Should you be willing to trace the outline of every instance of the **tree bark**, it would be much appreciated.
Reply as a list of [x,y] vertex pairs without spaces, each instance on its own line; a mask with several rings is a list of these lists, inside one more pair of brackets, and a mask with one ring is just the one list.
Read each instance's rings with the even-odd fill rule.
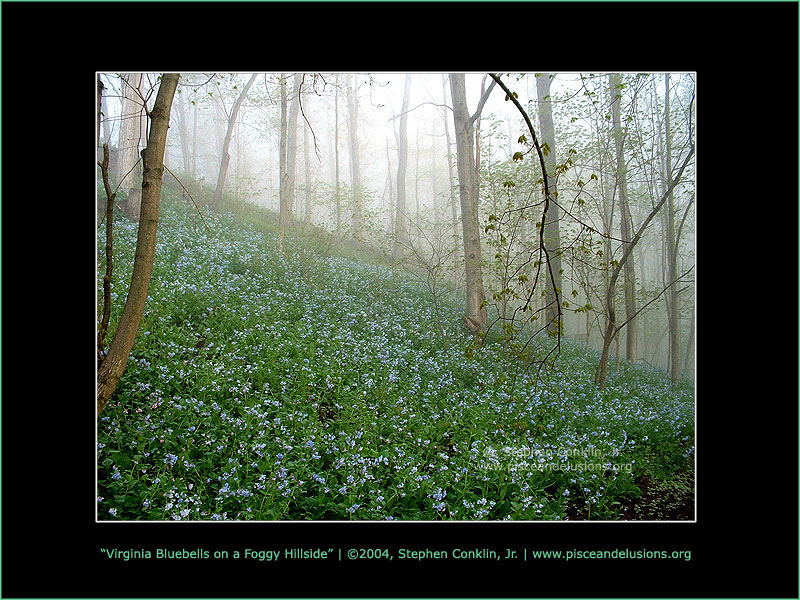
[[310,144],[311,140],[309,134],[309,126],[304,118],[303,135],[304,165],[305,177],[305,196],[304,219],[304,223],[310,224],[312,216],[312,182],[310,156]]
[[139,145],[146,135],[146,130],[142,126],[142,116],[145,110],[141,94],[143,73],[123,73],[122,78],[122,107],[118,145],[118,160],[115,181],[117,187],[126,191],[128,198],[125,203],[125,215],[132,220],[138,219],[140,199],[141,172],[139,164]]
[[213,206],[218,207],[221,200],[225,184],[228,169],[231,157],[229,151],[234,128],[241,105],[245,98],[257,75],[254,73],[241,92],[234,104],[228,122],[222,148],[222,154],[220,167],[217,182],[213,199]]
[[351,175],[352,195],[352,215],[351,219],[352,229],[352,237],[357,240],[361,238],[363,223],[363,218],[361,202],[361,192],[359,146],[357,134],[358,122],[357,80],[353,77],[355,84],[351,84],[350,78],[347,79],[347,97],[349,113],[349,134]]
[[[668,277],[671,282],[677,278],[677,249],[678,241],[675,231],[675,210],[671,185],[671,139],[669,89],[669,76],[668,72],[665,76],[665,142],[666,158],[665,181],[667,186],[670,190],[667,201],[667,233],[666,237],[668,268]],[[679,310],[679,295],[677,286],[673,286],[668,293],[669,304],[669,333],[670,347],[669,358],[671,379],[674,384],[679,381],[681,373],[680,364],[680,333]]]
[[411,74],[406,74],[404,94],[401,109],[399,126],[398,149],[397,193],[393,251],[393,260],[397,261],[403,258],[405,250],[408,246],[409,238],[406,199],[406,180],[408,145],[407,130],[407,113],[410,100]]
[[341,217],[342,213],[341,209],[340,186],[339,149],[339,112],[338,108],[339,86],[339,76],[337,73],[336,78],[334,95],[335,93],[334,138],[335,170],[335,193],[336,215],[336,234],[337,238],[342,238],[341,227]]
[[293,77],[293,82],[292,95],[289,107],[287,126],[286,169],[286,203],[289,213],[299,215],[295,206],[296,198],[297,174],[297,128],[299,109],[300,87],[301,86],[302,74],[296,72]]
[[[458,229],[458,216],[457,205],[455,195],[455,180],[453,168],[453,163],[451,153],[451,137],[449,129],[449,121],[446,110],[444,108],[444,122],[445,130],[447,162],[448,170],[449,194],[452,218],[453,239],[458,243],[459,232]],[[442,73],[443,91],[443,102],[446,103],[447,95],[446,90],[447,76]]]
[[151,115],[151,126],[146,148],[142,153],[143,167],[142,202],[136,250],[130,287],[126,303],[108,352],[98,369],[97,400],[97,411],[99,415],[114,392],[124,372],[144,311],[153,267],[163,174],[163,164],[171,107],[179,77],[178,73],[164,73]]
[[680,180],[684,171],[694,153],[695,149],[694,142],[690,139],[690,149],[675,177],[663,194],[660,200],[651,210],[634,235],[620,260],[614,267],[607,287],[606,298],[606,305],[607,319],[602,352],[595,380],[600,389],[604,389],[607,377],[609,349],[612,342],[619,331],[616,322],[615,303],[614,294],[616,282],[624,266],[631,258],[632,251],[641,238],[648,225],[659,212],[667,201],[669,195]]
[[287,203],[287,190],[288,186],[287,163],[288,108],[288,95],[286,87],[286,73],[280,74],[280,118],[279,169],[279,248],[282,253],[283,246],[283,240],[288,223],[289,213],[289,207]]
[[[621,78],[619,74],[610,74],[609,79],[609,89],[611,97],[611,107],[615,146],[616,164],[616,180],[620,198],[621,234],[623,240],[623,252],[632,254],[633,248],[629,246],[633,228],[629,203],[627,193],[627,177],[624,153],[624,135],[622,130],[620,113],[621,85]],[[636,313],[635,282],[635,262],[632,255],[627,262],[624,273],[624,293],[627,324],[626,335],[626,360],[633,362],[637,359],[638,350],[637,346],[638,336],[638,319],[631,317]]]
[[464,244],[466,299],[467,308],[465,318],[467,328],[474,337],[480,337],[487,329],[487,315],[481,265],[481,247],[478,210],[478,194],[473,147],[473,128],[466,102],[465,77],[464,73],[450,73],[450,82],[453,107],[457,155],[457,166],[462,219],[462,231]]
[[547,330],[552,336],[564,331],[558,304],[562,289],[562,265],[560,249],[560,233],[559,229],[560,213],[557,203],[556,151],[554,127],[552,113],[552,103],[550,97],[551,77],[549,73],[536,74],[537,99],[542,142],[548,146],[549,152],[543,157],[546,170],[547,186],[550,201],[544,225],[544,242],[547,248],[550,271],[553,276],[546,278],[545,294]]

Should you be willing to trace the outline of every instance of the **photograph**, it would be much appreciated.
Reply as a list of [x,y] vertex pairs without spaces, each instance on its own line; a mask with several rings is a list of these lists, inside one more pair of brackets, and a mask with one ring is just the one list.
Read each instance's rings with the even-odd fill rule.
[[695,180],[695,72],[639,73],[320,73],[97,73],[97,470],[97,521],[695,521]]

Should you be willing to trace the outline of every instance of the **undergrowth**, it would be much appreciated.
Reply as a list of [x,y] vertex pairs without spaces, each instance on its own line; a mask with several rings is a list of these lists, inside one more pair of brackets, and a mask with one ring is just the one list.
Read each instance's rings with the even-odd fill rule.
[[[633,502],[642,496],[641,481],[662,481],[693,469],[693,390],[689,384],[673,387],[662,371],[628,363],[610,373],[606,390],[599,391],[591,382],[598,355],[564,339],[556,368],[540,380],[524,372],[511,387],[504,375],[503,354],[490,345],[471,354],[461,327],[463,305],[444,302],[439,311],[451,343],[443,345],[430,297],[409,277],[380,264],[336,255],[336,247],[324,241],[294,238],[280,255],[274,221],[264,210],[207,217],[210,233],[192,210],[177,201],[163,201],[155,263],[146,312],[124,376],[98,422],[98,519],[213,520],[333,519],[390,520],[534,520],[646,518],[652,515]],[[114,309],[109,340],[124,302],[135,250],[136,225],[119,219],[115,231]],[[100,231],[96,245],[101,257],[105,234]],[[98,261],[98,289],[103,261]]]

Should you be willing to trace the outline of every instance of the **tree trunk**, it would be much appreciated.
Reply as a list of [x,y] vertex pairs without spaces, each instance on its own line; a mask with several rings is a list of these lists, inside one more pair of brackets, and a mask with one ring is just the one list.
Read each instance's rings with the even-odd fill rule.
[[279,178],[279,249],[282,253],[283,247],[283,241],[289,217],[289,206],[287,202],[288,177],[287,172],[287,150],[288,116],[288,97],[286,85],[286,73],[280,74],[280,113]]
[[[193,111],[193,122],[192,145],[192,149],[191,154],[192,158],[191,169],[191,177],[193,180],[196,179],[197,169],[196,170],[197,162],[197,105],[198,104],[194,103],[192,113]],[[199,187],[198,190],[199,193]]]
[[122,107],[118,148],[118,158],[116,180],[117,187],[126,191],[128,198],[125,204],[125,215],[132,220],[138,219],[141,188],[141,171],[139,165],[139,146],[146,134],[141,117],[144,112],[141,90],[143,77],[143,73],[124,73],[122,77]]
[[191,169],[191,161],[189,149],[189,133],[188,118],[186,114],[184,98],[184,94],[176,91],[177,101],[176,122],[178,126],[181,141],[181,145],[184,173],[189,174]]
[[218,207],[221,200],[231,156],[229,152],[233,131],[241,105],[249,90],[258,75],[254,73],[241,92],[234,104],[227,125],[225,136],[223,141],[221,162],[217,182],[213,199],[213,206]]
[[299,109],[300,90],[302,78],[302,74],[294,73],[293,80],[292,97],[289,106],[287,128],[286,167],[287,171],[286,176],[286,205],[290,215],[293,211],[297,215],[295,206],[296,198],[297,174],[297,128]]
[[354,85],[347,77],[347,97],[349,113],[349,134],[351,175],[352,195],[352,237],[357,240],[361,238],[363,223],[363,219],[360,193],[361,191],[359,149],[357,133],[358,117],[357,86],[356,76],[354,74]]
[[602,353],[595,380],[600,389],[604,389],[606,381],[608,362],[608,353],[610,345],[620,328],[616,324],[614,293],[617,280],[626,263],[631,259],[633,249],[639,241],[649,224],[662,208],[666,202],[669,195],[680,180],[695,151],[694,142],[690,139],[690,149],[675,177],[665,191],[657,204],[653,207],[648,215],[640,225],[636,233],[630,241],[618,263],[614,266],[607,286],[606,301],[607,322]]
[[406,200],[406,179],[408,146],[407,131],[407,112],[410,101],[411,79],[411,74],[406,74],[404,94],[401,109],[399,126],[398,149],[397,194],[393,252],[393,261],[401,260],[409,242],[409,237]]
[[[627,177],[624,153],[624,136],[621,125],[620,106],[620,101],[622,93],[621,78],[619,74],[610,74],[609,79],[609,89],[611,97],[611,107],[615,146],[616,162],[616,181],[619,192],[621,220],[620,224],[623,243],[623,252],[632,254],[633,250],[630,244],[633,229],[630,208],[627,195]],[[624,275],[624,292],[627,324],[626,335],[626,360],[633,362],[637,359],[638,319],[632,316],[636,313],[635,282],[635,262],[632,255],[626,264]]]
[[[451,138],[449,128],[449,121],[445,108],[444,115],[445,132],[447,151],[447,158],[449,189],[449,194],[452,217],[453,239],[458,243],[459,234],[458,225],[458,213],[455,192],[455,181],[451,151]],[[442,74],[443,88],[443,102],[446,102],[446,75]]]
[[560,213],[557,203],[556,150],[554,128],[550,95],[551,77],[550,73],[536,74],[537,101],[542,141],[550,150],[544,157],[549,197],[550,202],[544,225],[544,242],[548,251],[549,267],[553,277],[547,277],[545,289],[547,331],[552,335],[563,334],[563,329],[558,302],[562,289],[562,265],[560,249],[560,233],[559,229]]
[[146,148],[143,152],[142,202],[136,250],[129,293],[112,342],[108,352],[98,370],[97,399],[97,411],[99,415],[114,392],[125,369],[144,311],[153,267],[163,173],[163,163],[172,102],[179,78],[178,73],[165,73],[162,77],[155,103],[151,115],[151,126]]
[[336,232],[337,238],[342,238],[341,225],[341,217],[342,213],[341,209],[340,186],[339,152],[339,116],[338,107],[339,85],[339,76],[337,73],[335,84],[335,106],[334,143],[335,165],[335,193],[336,215]]
[[465,77],[464,73],[450,73],[451,94],[453,103],[454,127],[456,141],[459,194],[461,203],[462,229],[464,243],[466,300],[467,307],[465,321],[468,329],[473,336],[480,337],[487,329],[487,315],[481,265],[481,247],[478,210],[478,190],[476,184],[475,162],[473,150],[473,128],[466,102]]
[[310,145],[311,139],[309,135],[309,124],[304,120],[303,133],[304,162],[305,180],[305,196],[304,219],[304,223],[310,224],[312,216],[312,183],[310,157]]
[[[667,201],[667,233],[666,238],[668,269],[668,281],[674,281],[678,278],[677,259],[677,248],[678,242],[675,230],[675,211],[671,186],[671,139],[669,91],[669,75],[668,72],[665,76],[665,140],[666,158],[665,181],[666,185],[670,190]],[[680,358],[679,290],[677,285],[673,285],[668,291],[669,303],[669,333],[670,347],[669,358],[671,379],[673,383],[678,383],[681,373]]]

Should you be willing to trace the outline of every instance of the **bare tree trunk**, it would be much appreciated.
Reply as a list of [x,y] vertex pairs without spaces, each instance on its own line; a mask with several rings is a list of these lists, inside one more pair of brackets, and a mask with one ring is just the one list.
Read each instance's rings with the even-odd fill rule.
[[310,151],[310,144],[309,127],[308,123],[304,120],[303,135],[304,159],[305,183],[305,196],[304,223],[310,224],[312,216],[312,181],[311,174]]
[[[622,131],[620,111],[621,88],[621,78],[619,74],[610,74],[609,79],[609,88],[611,96],[611,107],[616,156],[616,179],[620,197],[621,235],[624,241],[623,248],[625,253],[633,252],[630,242],[633,229],[630,208],[627,196],[627,177],[624,153],[624,136]],[[635,293],[635,262],[632,255],[626,264],[624,275],[624,292],[627,324],[626,335],[626,360],[633,362],[637,359],[638,321],[633,315],[637,312]]]
[[141,172],[139,164],[139,145],[146,135],[146,131],[142,126],[142,116],[145,111],[141,89],[143,77],[143,73],[124,73],[122,77],[122,107],[118,148],[118,168],[115,182],[118,188],[125,190],[128,196],[125,206],[125,215],[132,220],[138,219],[141,191]]
[[556,172],[556,151],[554,127],[552,115],[552,103],[550,97],[551,77],[550,73],[536,74],[537,100],[542,141],[549,149],[544,158],[550,203],[546,218],[544,234],[544,242],[548,251],[550,267],[553,277],[547,277],[545,289],[547,330],[552,336],[563,332],[563,324],[561,320],[558,300],[562,290],[562,265],[560,249],[560,233],[559,229],[560,213],[557,203],[558,196]]
[[104,156],[101,165],[100,163],[106,197],[106,241],[105,248],[106,268],[103,280],[103,309],[100,326],[98,332],[98,365],[102,362],[104,355],[104,342],[110,320],[111,306],[111,287],[113,271],[113,217],[115,193],[113,192],[109,177],[109,152],[108,145],[106,142],[103,146]]
[[[451,138],[449,128],[449,121],[446,110],[444,112],[445,138],[446,136],[448,174],[450,203],[452,215],[453,238],[457,241],[459,236],[458,225],[458,213],[455,192],[455,180],[451,152]],[[443,102],[446,102],[447,97],[446,88],[446,75],[442,73],[443,91]]]
[[694,305],[692,308],[692,313],[690,323],[689,336],[688,334],[686,353],[685,351],[683,370],[682,376],[686,377],[689,372],[692,353],[694,346],[694,327],[695,323],[694,314]]
[[467,308],[465,320],[468,329],[474,337],[479,337],[487,330],[487,316],[483,284],[481,260],[481,247],[478,210],[478,191],[476,183],[475,162],[473,148],[473,128],[466,102],[465,77],[464,73],[450,73],[450,82],[453,107],[457,154],[457,165],[461,206],[463,238],[464,242],[466,299]]
[[[667,201],[667,233],[666,238],[669,281],[674,281],[678,278],[677,259],[677,249],[678,241],[675,231],[675,211],[671,186],[671,139],[669,89],[669,72],[665,76],[665,139],[666,159],[665,180],[667,186],[670,190]],[[669,309],[670,371],[672,383],[677,383],[680,378],[680,333],[679,310],[679,291],[676,284],[669,289]]]
[[231,157],[229,151],[234,128],[241,105],[258,74],[254,73],[241,92],[234,104],[228,122],[222,148],[221,164],[219,169],[218,178],[213,199],[213,207],[219,206],[224,188],[228,169]]
[[349,113],[349,134],[351,175],[352,195],[352,238],[361,239],[363,220],[361,201],[361,191],[359,149],[357,133],[358,123],[357,80],[353,75],[354,85],[347,77],[347,97]]
[[640,225],[636,233],[630,241],[618,263],[614,266],[607,286],[606,299],[607,322],[602,352],[595,379],[601,390],[605,388],[608,365],[609,347],[623,325],[617,326],[616,321],[614,292],[617,280],[626,263],[631,259],[633,249],[639,241],[646,228],[666,203],[668,196],[680,180],[685,169],[694,154],[695,148],[690,136],[690,148],[675,178],[666,190],[657,204],[653,207],[648,215]]
[[411,79],[411,74],[406,74],[404,94],[401,109],[399,126],[398,149],[397,194],[393,252],[393,261],[401,260],[409,242],[409,235],[406,202],[406,180],[408,145],[407,132],[407,112],[410,101]]
[[190,174],[191,164],[189,149],[189,133],[188,118],[186,114],[184,98],[184,94],[176,91],[177,101],[176,122],[178,126],[181,142],[181,147],[183,158],[183,167],[186,174]]
[[136,250],[129,293],[112,342],[108,352],[98,369],[97,390],[97,411],[99,415],[114,392],[125,369],[144,311],[153,267],[163,173],[163,164],[171,107],[179,77],[178,73],[166,73],[162,76],[159,89],[151,115],[151,126],[146,148],[142,153],[143,167],[142,202]]
[[417,224],[417,228],[421,226],[421,207],[419,193],[419,182],[420,178],[419,171],[419,158],[420,154],[419,139],[419,126],[417,123],[417,128],[415,136],[415,144],[416,146],[415,159],[415,211]]
[[341,217],[342,213],[341,209],[339,163],[339,114],[338,107],[339,85],[339,76],[337,73],[335,85],[335,113],[334,136],[335,170],[335,191],[336,213],[336,234],[338,238],[342,238],[341,225]]
[[299,109],[300,90],[302,78],[302,74],[296,72],[293,77],[293,84],[291,101],[289,105],[287,128],[286,166],[287,170],[286,189],[286,205],[289,212],[296,212],[296,208],[295,204],[296,198],[297,174],[297,128]]
[[279,249],[282,253],[283,247],[283,240],[288,223],[289,213],[289,206],[287,202],[288,177],[287,172],[287,145],[288,123],[288,96],[286,86],[286,73],[280,74],[280,120],[279,173]]
[[431,181],[435,231],[437,232],[437,236],[441,236],[440,221],[440,206],[437,192],[436,177],[437,171],[435,133],[435,125],[431,137]]
[[196,167],[197,165],[197,107],[196,102],[193,106],[193,122],[192,145],[192,151],[191,176],[193,180],[196,179],[197,171]]

